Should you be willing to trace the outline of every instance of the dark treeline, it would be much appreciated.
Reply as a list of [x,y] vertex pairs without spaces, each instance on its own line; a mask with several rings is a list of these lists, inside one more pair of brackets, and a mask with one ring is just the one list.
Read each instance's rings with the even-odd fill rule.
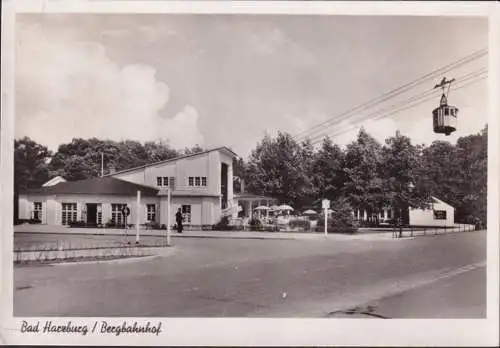
[[428,146],[412,144],[410,139],[398,133],[386,139],[384,145],[378,142],[364,130],[360,130],[357,139],[343,149],[326,137],[316,150],[308,140],[300,143],[287,133],[280,133],[274,138],[266,136],[251,153],[248,163],[239,162],[234,172],[246,180],[248,190],[254,193],[276,197],[283,203],[290,204],[299,209],[312,208],[319,209],[321,199],[326,198],[333,201],[334,209],[345,210],[347,204],[350,209],[361,209],[368,212],[369,219],[376,216],[384,206],[392,206],[396,208],[396,214],[411,207],[416,208],[426,208],[432,195],[456,207],[456,221],[482,224],[486,224],[487,178],[487,125],[480,133],[459,138],[456,145],[443,141],[436,141]]
[[[332,200],[335,210],[362,209],[374,216],[385,206],[390,205],[397,208],[427,207],[430,195],[438,197],[456,208],[456,221],[486,224],[487,176],[487,126],[480,133],[459,138],[456,145],[443,141],[436,141],[428,146],[412,144],[409,138],[398,133],[381,144],[361,128],[356,140],[342,148],[326,137],[316,150],[309,141],[297,142],[290,134],[278,133],[276,137],[265,136],[252,152],[247,162],[240,159],[234,162],[234,174],[244,179],[248,192],[276,197],[283,203],[292,205],[297,209],[318,208],[323,197]],[[68,180],[76,180],[100,176],[101,170],[101,154],[104,154],[104,174],[147,164],[186,154],[204,151],[199,145],[179,151],[160,141],[143,143],[128,140],[118,142],[109,140],[89,139],[74,139],[69,143],[60,145],[56,153],[52,153],[44,146],[26,137],[15,141],[15,195],[27,188],[40,186],[52,177],[59,175]]]
[[15,140],[15,156],[14,194],[14,218],[17,218],[17,197],[20,191],[30,188],[39,187],[53,177],[60,176],[69,181],[98,177],[101,173],[101,154],[103,154],[104,163],[103,170],[104,174],[108,174],[113,170],[118,171],[176,157],[180,155],[204,151],[199,145],[181,150],[174,149],[166,143],[161,141],[141,143],[137,141],[126,140],[122,141],[102,140],[95,138],[87,139],[75,138],[69,143],[61,144],[56,152],[52,153],[46,146],[39,144],[27,137]]

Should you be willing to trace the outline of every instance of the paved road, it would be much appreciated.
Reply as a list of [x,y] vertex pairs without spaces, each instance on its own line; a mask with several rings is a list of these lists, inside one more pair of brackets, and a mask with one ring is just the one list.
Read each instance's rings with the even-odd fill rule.
[[[362,304],[378,304],[377,311],[389,317],[478,317],[486,313],[486,305],[484,261],[486,254],[486,231],[479,231],[436,236],[421,237],[411,240],[274,240],[176,239],[175,252],[169,256],[133,262],[46,266],[42,267],[15,267],[14,316],[105,316],[224,317],[323,317],[334,311]],[[472,282],[476,285],[464,293],[465,285]],[[433,306],[431,299],[436,299],[441,305]]]

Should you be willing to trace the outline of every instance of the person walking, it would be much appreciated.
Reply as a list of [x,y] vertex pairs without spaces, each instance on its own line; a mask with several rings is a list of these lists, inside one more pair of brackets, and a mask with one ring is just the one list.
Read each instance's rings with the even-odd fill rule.
[[181,210],[181,208],[179,208],[176,214],[176,218],[177,230],[178,233],[182,233],[183,231],[183,218]]

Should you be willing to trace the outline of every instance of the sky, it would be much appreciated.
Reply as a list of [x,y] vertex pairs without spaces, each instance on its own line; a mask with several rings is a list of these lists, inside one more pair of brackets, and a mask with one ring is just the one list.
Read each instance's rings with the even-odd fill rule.
[[[16,23],[16,137],[28,136],[52,150],[76,137],[147,141],[162,140],[179,149],[199,144],[203,147],[228,146],[245,159],[267,133],[273,137],[278,130],[295,135],[333,118],[352,108],[488,46],[488,23],[486,18],[460,17],[269,15],[118,14],[19,14]],[[377,106],[353,114],[351,118],[334,121],[310,135],[313,140],[320,139],[318,135],[330,134],[334,142],[344,145],[355,139],[361,125],[380,142],[399,131],[417,143],[429,144],[436,139],[455,142],[458,137],[480,131],[488,121],[488,79],[478,80],[484,74],[460,84],[462,76],[487,68],[488,57],[484,56],[443,75],[457,79],[456,88],[468,82],[474,83],[450,93],[449,102],[460,109],[457,132],[449,137],[433,134],[431,112],[439,104],[439,95],[416,107],[379,119],[367,117],[380,109],[394,110],[391,106],[430,89],[442,79],[441,75]]]

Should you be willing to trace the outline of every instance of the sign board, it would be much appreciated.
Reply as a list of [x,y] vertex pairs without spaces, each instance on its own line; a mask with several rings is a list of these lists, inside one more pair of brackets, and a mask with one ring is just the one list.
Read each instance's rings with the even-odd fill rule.
[[129,216],[130,214],[130,208],[126,207],[124,207],[121,212],[122,212],[122,215],[125,216]]
[[322,209],[330,209],[330,201],[328,199],[324,199],[323,201],[322,199]]
[[447,215],[445,210],[434,210],[434,219],[437,220],[445,220],[447,219]]

